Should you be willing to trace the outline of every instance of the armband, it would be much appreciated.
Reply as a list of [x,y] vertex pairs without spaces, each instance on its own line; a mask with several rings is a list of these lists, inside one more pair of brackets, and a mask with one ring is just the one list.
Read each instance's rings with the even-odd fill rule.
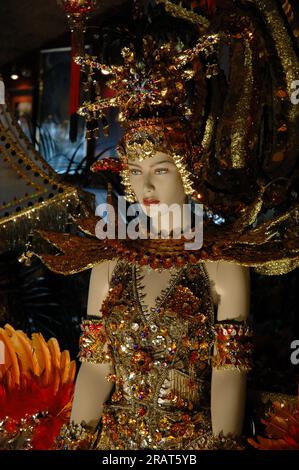
[[252,369],[252,354],[253,350],[252,339],[252,329],[244,322],[233,322],[231,323],[217,323],[213,326],[215,337],[215,354],[212,358],[212,366],[218,369],[238,369],[244,371],[248,371]]
[[86,362],[99,363],[108,362],[111,360],[111,356],[107,347],[107,343],[109,343],[105,328],[104,323],[102,319],[93,320],[87,319],[88,320],[83,320],[80,326],[82,333],[80,337],[79,344],[79,352],[78,357],[81,362]]

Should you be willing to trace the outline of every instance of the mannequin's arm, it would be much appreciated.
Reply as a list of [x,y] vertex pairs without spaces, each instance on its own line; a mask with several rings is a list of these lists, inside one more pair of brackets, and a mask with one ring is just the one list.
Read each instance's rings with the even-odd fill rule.
[[[212,375],[211,402],[212,424],[213,434],[217,435],[222,432],[225,435],[229,434],[240,435],[242,431],[244,415],[246,394],[246,372],[235,369],[217,369],[213,366]],[[244,267],[226,262],[219,262],[216,277],[216,288],[217,292],[220,296],[220,302],[218,306],[218,311],[217,320],[220,321],[226,320],[230,321],[235,320],[241,321],[247,319],[249,311],[250,293],[250,278],[249,269]]]
[[[85,421],[87,425],[94,428],[97,424],[101,415],[103,405],[110,395],[113,385],[106,380],[106,376],[114,371],[111,363],[99,363],[83,362],[80,367],[76,382],[74,398],[71,416],[71,421],[78,423]],[[112,271],[111,262],[107,261],[93,268],[91,273],[89,289],[87,312],[87,316],[96,316],[100,318],[100,307],[109,290],[109,275]]]

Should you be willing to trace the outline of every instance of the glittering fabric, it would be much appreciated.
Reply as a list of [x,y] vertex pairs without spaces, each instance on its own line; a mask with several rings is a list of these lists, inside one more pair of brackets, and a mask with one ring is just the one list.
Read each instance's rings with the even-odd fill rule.
[[78,356],[80,361],[83,362],[102,363],[111,360],[111,356],[109,354],[105,349],[105,345],[107,340],[106,332],[104,324],[102,320],[84,320],[81,325],[82,333],[80,337],[79,350]]
[[238,368],[244,370],[251,370],[252,366],[252,354],[253,350],[252,339],[252,332],[249,326],[244,324],[244,322],[231,324],[226,322],[215,324],[215,339],[216,353],[212,359],[212,365],[218,368],[225,369]]
[[210,362],[211,352],[214,342],[214,308],[208,275],[203,263],[173,269],[169,284],[155,301],[155,306],[150,308],[143,303],[142,278],[140,270],[124,261],[119,261],[114,271],[108,295],[101,307],[102,318],[94,321],[94,330],[90,333],[91,321],[84,322],[82,346],[80,357],[88,355],[93,362],[98,353],[93,347],[97,343],[101,358],[104,348],[103,327],[106,332],[106,348],[114,366],[114,373],[107,377],[115,383],[115,387],[108,402],[104,406],[101,437],[97,449],[176,449],[208,447],[212,443],[210,408]]

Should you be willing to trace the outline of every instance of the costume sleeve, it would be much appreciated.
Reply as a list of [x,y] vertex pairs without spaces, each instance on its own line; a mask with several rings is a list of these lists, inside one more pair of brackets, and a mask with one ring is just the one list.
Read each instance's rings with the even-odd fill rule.
[[82,331],[79,342],[79,352],[78,357],[81,362],[102,363],[111,361],[111,355],[109,349],[109,341],[108,336],[106,332],[104,321],[103,319],[89,319],[91,318],[83,320],[80,326]]
[[242,322],[218,322],[214,325],[215,347],[215,353],[212,359],[212,366],[218,369],[238,369],[244,371],[250,371],[252,368],[252,354],[253,350],[252,339],[252,329],[246,322],[240,321]]

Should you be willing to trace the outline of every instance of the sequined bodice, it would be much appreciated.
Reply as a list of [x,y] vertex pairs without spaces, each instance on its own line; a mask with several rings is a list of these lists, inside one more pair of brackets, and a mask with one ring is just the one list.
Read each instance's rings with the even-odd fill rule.
[[[114,361],[115,373],[110,379],[115,380],[115,390],[106,406],[102,424],[107,425],[106,438],[109,434],[115,448],[179,448],[187,439],[191,440],[196,427],[206,431],[210,423],[210,369],[209,365],[210,351],[213,344],[212,327],[214,312],[209,280],[203,264],[188,265],[173,273],[168,286],[156,300],[155,307],[148,309],[143,303],[140,271],[135,265],[131,266],[126,262],[119,261],[114,271],[108,296],[103,303],[102,312],[109,341],[110,353]],[[114,432],[113,440],[110,432]]]

